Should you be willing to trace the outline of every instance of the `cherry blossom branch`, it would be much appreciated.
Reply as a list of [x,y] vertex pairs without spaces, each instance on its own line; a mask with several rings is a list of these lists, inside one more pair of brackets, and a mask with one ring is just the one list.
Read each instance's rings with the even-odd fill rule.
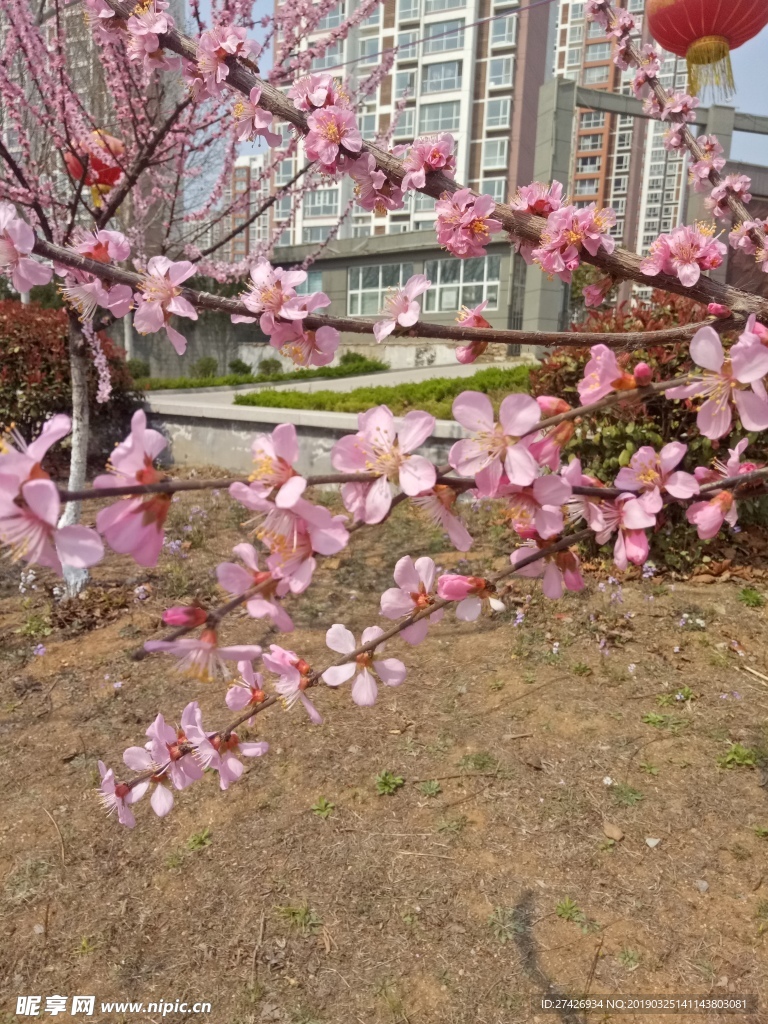
[[[720,332],[736,329],[743,322],[739,316],[714,319],[658,331],[618,333],[584,332],[552,332],[503,330],[469,327],[459,324],[448,325],[419,321],[411,327],[398,329],[393,336],[515,344],[525,344],[541,346],[587,347],[591,344],[604,344],[610,348],[634,350],[653,344],[673,344],[689,339],[703,326],[711,326]],[[86,272],[103,279],[138,289],[143,280],[140,274],[90,259],[68,249],[38,238],[32,252],[66,266]],[[198,308],[251,317],[253,313],[239,300],[183,287],[182,295]],[[315,330],[328,325],[347,333],[372,334],[375,321],[350,317],[309,314],[302,322],[309,329]]]
[[[654,277],[654,285],[667,291],[676,293],[705,303],[716,302],[746,316],[752,313],[768,323],[768,299],[748,293],[702,276],[694,286],[684,286],[676,276],[660,273]],[[259,106],[295,126],[302,135],[308,132],[307,116],[300,111],[273,85],[260,79],[235,58],[228,58],[229,73],[225,84],[248,96],[252,88],[261,88]],[[601,247],[595,256],[583,251],[580,259],[601,268],[613,277],[632,280],[646,284],[648,279],[641,269],[642,259],[640,255],[618,247],[610,255]],[[508,204],[496,203],[493,215],[511,233],[522,240],[538,244],[547,222],[544,218],[513,210]],[[363,140],[362,151],[373,156],[377,166],[396,185],[401,184],[405,173],[402,160]],[[160,36],[161,44],[191,62],[197,62],[197,46],[194,40],[173,30]],[[440,173],[427,173],[425,185],[417,191],[438,199],[445,192],[452,193],[462,188],[460,184]],[[127,19],[132,14],[132,5],[124,0],[105,0],[120,17]]]
[[[62,502],[78,501],[102,498],[156,494],[171,494],[177,492],[228,488],[231,483],[249,483],[251,478],[244,476],[204,480],[175,480],[171,479],[149,484],[135,484],[117,485],[110,487],[89,488],[77,491],[59,490],[59,497]],[[306,478],[308,486],[316,485],[339,484],[354,482],[370,482],[378,478],[375,473],[364,473],[354,474],[336,473],[311,476]]]

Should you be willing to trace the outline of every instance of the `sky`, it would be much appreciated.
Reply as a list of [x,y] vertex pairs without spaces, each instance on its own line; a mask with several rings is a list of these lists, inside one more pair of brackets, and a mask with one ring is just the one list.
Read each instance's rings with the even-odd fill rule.
[[[765,86],[765,70],[768,65],[768,27],[757,36],[731,54],[735,82],[737,90],[735,96],[728,102],[741,111],[754,114],[768,115],[768,91]],[[736,160],[768,165],[768,136],[743,133],[734,133],[731,157]]]

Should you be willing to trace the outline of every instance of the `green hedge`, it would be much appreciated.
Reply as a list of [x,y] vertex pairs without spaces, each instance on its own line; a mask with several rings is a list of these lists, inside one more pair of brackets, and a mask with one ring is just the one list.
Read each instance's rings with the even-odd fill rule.
[[376,405],[386,404],[394,414],[401,415],[413,409],[422,409],[441,419],[452,419],[451,407],[454,398],[464,390],[473,390],[487,393],[496,406],[507,393],[528,390],[529,367],[520,366],[510,369],[489,368],[479,371],[472,376],[460,378],[436,378],[417,383],[359,388],[346,392],[319,391],[312,393],[302,393],[291,391],[263,391],[235,396],[235,404],[345,412],[363,412]]
[[219,377],[187,378],[183,377],[170,379],[160,378],[144,378],[136,380],[136,387],[145,391],[253,384],[312,379],[333,379],[368,373],[378,372],[390,369],[389,364],[379,360],[369,359],[361,356],[355,360],[345,362],[344,365],[322,367],[315,369],[301,369],[293,372],[262,374],[231,374]]

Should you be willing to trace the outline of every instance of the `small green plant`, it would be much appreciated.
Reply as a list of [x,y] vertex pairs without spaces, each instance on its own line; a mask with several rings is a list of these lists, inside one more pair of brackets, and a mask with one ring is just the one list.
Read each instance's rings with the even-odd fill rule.
[[401,777],[388,770],[385,770],[375,777],[376,788],[378,796],[387,795],[392,795],[405,784],[405,780]]
[[126,360],[126,367],[130,375],[133,380],[149,377],[150,373],[150,365],[148,361],[136,358]]
[[761,826],[755,826],[754,831],[755,835],[759,838],[768,838],[768,828]]
[[210,828],[208,827],[199,832],[192,835],[187,842],[187,845],[190,850],[195,851],[200,850],[210,845],[212,840],[212,834]]
[[639,767],[648,774],[652,776],[657,776],[660,770],[659,767],[650,762],[642,762]]
[[451,819],[445,818],[438,823],[437,829],[440,834],[459,834],[466,827],[467,821],[466,815]]
[[659,713],[651,712],[644,715],[642,718],[643,723],[659,728],[663,728],[666,724],[667,720],[667,716]]
[[231,373],[237,375],[251,375],[253,371],[251,366],[243,360],[239,358],[237,358],[229,362],[228,367]]
[[695,696],[694,692],[688,686],[684,686],[673,693],[664,693],[657,695],[656,699],[659,706],[672,706],[693,700]]
[[90,937],[84,935],[77,950],[78,955],[89,955],[95,951],[97,947],[96,941]]
[[717,761],[718,766],[725,769],[731,769],[737,767],[754,767],[757,763],[757,753],[754,749],[746,747],[737,742],[732,744],[727,752],[719,757]]
[[573,665],[573,671],[575,675],[582,677],[586,677],[592,675],[593,670],[586,664],[581,662],[578,662]]
[[636,805],[644,799],[644,795],[638,790],[626,783],[617,783],[612,789],[613,796],[616,802],[621,806],[631,807]]
[[194,362],[190,368],[193,377],[202,378],[212,378],[216,376],[218,368],[218,360],[212,356],[203,356]]
[[465,755],[458,761],[458,767],[462,770],[469,770],[482,772],[487,771],[494,771],[498,769],[499,764],[497,759],[487,752],[477,752],[479,753]]
[[436,780],[432,780],[430,781],[425,781],[418,786],[419,790],[425,797],[437,797],[441,792],[441,784]]
[[167,856],[165,864],[168,869],[176,869],[182,866],[183,860],[182,854],[178,851],[174,851]]
[[625,947],[621,951],[618,958],[620,963],[625,969],[632,970],[636,969],[639,965],[640,961],[640,956],[636,951]]
[[317,801],[311,808],[314,814],[323,819],[327,819],[332,814],[335,807],[335,804],[324,797],[320,797]]
[[585,919],[585,915],[575,902],[567,897],[556,904],[555,911],[558,917],[566,921],[577,923],[582,923]]
[[305,902],[298,905],[287,905],[278,907],[278,914],[292,927],[298,930],[304,935],[313,934],[322,926],[322,921],[313,909]]
[[259,374],[267,376],[280,374],[282,370],[282,364],[279,359],[272,357],[268,357],[261,360],[257,367]]
[[491,690],[497,692],[503,689],[505,684],[503,680],[499,679],[494,679],[489,685]]
[[765,602],[765,598],[755,589],[751,587],[743,587],[739,593],[739,600],[748,607],[753,608],[759,608],[764,606]]
[[27,617],[22,625],[16,632],[19,635],[29,637],[33,639],[38,639],[49,636],[52,631],[50,620],[47,615],[35,612],[31,612]]
[[488,922],[489,927],[495,939],[504,945],[518,934],[525,932],[525,925],[515,908],[508,908],[496,907],[489,917]]

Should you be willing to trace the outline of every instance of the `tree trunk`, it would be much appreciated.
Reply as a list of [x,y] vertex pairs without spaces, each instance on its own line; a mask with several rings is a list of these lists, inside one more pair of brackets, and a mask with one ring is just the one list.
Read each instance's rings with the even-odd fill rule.
[[[74,317],[70,317],[68,336],[70,361],[72,402],[71,457],[68,490],[81,490],[85,486],[89,440],[89,413],[88,384],[89,352],[80,324]],[[64,567],[64,574],[68,596],[74,596],[82,589],[89,577],[87,570]],[[80,521],[82,502],[70,502],[66,506],[59,522],[60,527],[76,524]]]

